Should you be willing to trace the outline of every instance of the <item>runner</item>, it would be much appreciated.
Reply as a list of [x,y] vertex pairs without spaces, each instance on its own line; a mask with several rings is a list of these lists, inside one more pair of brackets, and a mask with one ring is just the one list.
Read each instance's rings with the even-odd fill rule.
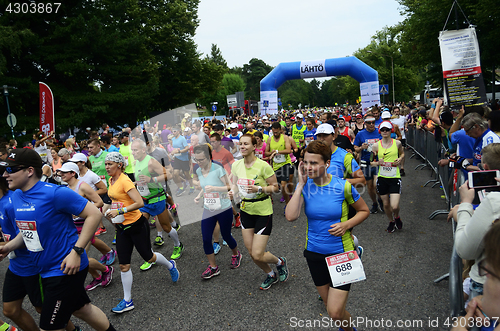
[[129,137],[130,135],[128,131],[123,131],[119,136],[121,144],[119,147],[119,153],[123,155],[125,159],[125,165],[126,165],[124,173],[132,180],[130,181],[135,181],[134,175],[133,162],[133,157],[130,148],[130,142]]
[[117,313],[122,313],[134,309],[131,292],[133,279],[130,267],[131,257],[133,248],[135,247],[143,259],[151,263],[155,262],[168,268],[173,282],[177,282],[179,278],[179,274],[174,260],[169,261],[160,253],[152,252],[149,236],[149,229],[147,221],[138,209],[144,206],[141,196],[130,179],[124,175],[123,171],[125,167],[125,158],[120,153],[112,152],[106,156],[106,170],[110,176],[109,183],[109,195],[113,202],[112,209],[108,210],[106,217],[114,222],[118,229],[116,238],[117,252],[119,260],[124,297],[116,307],[112,308],[112,312]]
[[377,171],[377,167],[372,167],[370,163],[372,159],[372,146],[378,142],[381,138],[380,133],[375,128],[375,118],[371,115],[366,115],[365,122],[366,129],[362,130],[357,134],[353,144],[357,153],[361,153],[360,160],[360,164],[363,171],[367,186],[369,195],[372,201],[372,205],[370,212],[373,214],[377,213],[380,205],[380,209],[383,213],[383,204],[381,200],[377,201],[376,189],[375,187]]
[[290,199],[289,193],[293,190],[288,190],[287,185],[291,174],[293,174],[294,169],[291,164],[290,153],[292,152],[290,143],[285,135],[282,134],[282,129],[279,123],[276,122],[272,124],[273,136],[268,138],[265,155],[273,160],[273,166],[272,164],[273,171],[276,173],[277,181],[281,184],[282,196],[287,205]]
[[[108,255],[110,256],[109,266],[106,265],[106,262],[102,264],[96,260],[89,257],[89,273],[92,275],[93,279],[86,289],[88,291],[92,290],[99,286],[105,287],[109,285],[112,280],[113,268],[111,265],[114,261],[116,253],[101,241],[96,245],[97,238],[93,237],[90,242],[85,248],[87,253],[90,247],[90,243],[97,247],[101,248],[101,252],[104,258]],[[78,167],[75,163],[67,162],[58,171],[62,180],[67,183],[69,188],[92,203],[98,208],[102,207],[103,203],[97,192],[92,189],[89,184],[84,181],[83,178],[79,177],[80,172]],[[85,220],[79,217],[74,217],[73,220],[79,234],[80,234]],[[101,275],[97,272],[100,271]]]
[[[180,258],[184,249],[184,245],[179,240],[177,232],[170,224],[173,219],[165,204],[166,197],[162,183],[168,181],[168,174],[166,170],[158,161],[147,154],[146,149],[147,147],[144,141],[140,139],[135,139],[131,146],[131,149],[135,162],[134,166],[137,189],[143,201],[144,205],[140,210],[144,218],[148,221],[151,216],[156,216],[159,223],[165,231],[172,239],[174,243],[174,248],[170,259],[175,260]],[[163,237],[160,231],[155,239],[155,244],[159,246],[163,245]],[[146,260],[140,267],[141,270],[148,270],[154,264]]]
[[[172,164],[174,171],[174,182],[177,184],[178,188],[176,192],[176,196],[180,196],[184,193],[187,188],[187,183],[183,180],[181,176],[181,171],[190,186],[189,195],[194,193],[194,188],[192,178],[189,172],[190,168],[188,150],[189,152],[189,146],[185,138],[181,135],[179,127],[177,125],[171,129],[174,135],[172,138],[173,155],[174,157]],[[193,124],[194,129],[196,124]],[[201,132],[203,135],[205,134]],[[193,140],[193,136],[191,139]]]
[[[403,148],[406,148],[406,141],[407,121],[405,116],[401,116],[400,112],[400,108],[398,106],[394,106],[396,107],[393,107],[393,116],[391,120],[392,124],[398,127],[401,134],[401,141]],[[404,165],[405,158],[404,160],[404,157],[401,161],[400,168],[400,172],[401,176],[405,176]]]
[[210,147],[204,144],[195,147],[194,156],[199,166],[194,175],[199,182],[202,189],[198,195],[193,199],[197,205],[203,195],[204,199],[204,208],[201,225],[202,231],[204,251],[209,261],[209,265],[203,273],[201,277],[205,279],[209,279],[220,274],[219,266],[216,264],[214,251],[212,243],[212,235],[216,229],[216,224],[220,224],[220,230],[223,238],[232,250],[231,269],[234,269],[240,266],[242,256],[237,247],[237,244],[231,234],[232,214],[233,216],[231,202],[228,198],[227,193],[230,189],[230,185],[226,172],[222,166],[212,162],[212,155]]
[[[44,293],[44,298],[40,320],[40,328],[46,330],[63,330],[72,314],[88,323],[95,330],[115,330],[101,310],[91,304],[84,287],[88,264],[88,260],[84,248],[93,236],[101,216],[99,210],[82,197],[66,188],[46,183],[40,182],[42,161],[38,153],[29,149],[18,149],[13,151],[2,165],[7,167],[4,174],[11,190],[16,190],[12,197],[17,225],[22,231],[12,240],[0,248],[0,260],[4,258],[12,251],[26,246],[34,262],[34,266],[39,269]],[[71,216],[76,214],[86,220],[79,237]]]
[[352,129],[355,136],[362,130],[365,129],[365,123],[364,125],[363,115],[358,113],[356,116],[356,122],[352,124],[351,130]]
[[346,126],[345,119],[342,115],[338,118],[337,122],[338,126],[338,130],[339,134],[348,138],[351,143],[355,138],[355,135],[353,131],[348,127],[350,126]]
[[378,166],[377,191],[381,198],[383,203],[384,210],[389,220],[389,225],[386,232],[392,233],[397,229],[402,229],[403,225],[399,213],[400,208],[399,206],[401,191],[401,178],[399,170],[399,165],[404,157],[404,151],[400,141],[389,137],[394,129],[392,123],[388,121],[384,121],[380,126],[379,131],[383,138],[372,147],[373,154],[379,159],[370,163],[374,166]]
[[[303,204],[307,219],[308,228],[306,235],[306,243],[304,253],[314,283],[327,309],[329,316],[336,321],[346,322],[347,326],[352,318],[349,312],[345,309],[351,284],[333,287],[332,281],[325,258],[329,256],[351,251],[355,249],[351,234],[349,229],[363,222],[369,215],[369,210],[366,204],[354,187],[348,182],[338,177],[333,176],[326,171],[329,167],[331,150],[324,142],[314,141],[307,146],[303,162],[299,165],[299,181],[286,213],[287,220],[294,221],[299,217]],[[348,219],[347,210],[347,205],[352,205],[356,211],[356,215]],[[347,327],[342,323],[342,330],[356,330],[353,328]],[[325,206],[333,206],[326,209]]]
[[[286,258],[282,257],[278,258],[268,251],[266,253],[266,247],[271,233],[272,227],[273,209],[271,200],[269,195],[273,193],[277,193],[279,189],[278,183],[270,165],[255,156],[255,148],[257,144],[255,137],[249,135],[245,135],[240,138],[240,150],[244,159],[236,161],[233,165],[231,177],[232,189],[229,193],[230,198],[234,199],[236,191],[243,198],[240,211],[242,224],[242,234],[245,245],[254,263],[266,273],[267,277],[261,285],[260,289],[265,290],[269,289],[273,284],[279,281],[283,282],[288,279],[288,270]],[[271,263],[276,264],[278,270],[279,278],[268,264]],[[277,123],[280,128],[282,127]]]

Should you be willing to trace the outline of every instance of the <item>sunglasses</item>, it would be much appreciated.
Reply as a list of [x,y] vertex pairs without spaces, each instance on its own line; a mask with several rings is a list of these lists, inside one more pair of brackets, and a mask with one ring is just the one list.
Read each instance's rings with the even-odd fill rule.
[[24,169],[25,169],[29,168],[25,166],[19,166],[17,167],[6,167],[5,170],[7,173],[12,174]]
[[206,159],[207,158],[199,159],[194,158],[194,161],[198,163],[201,162],[205,161]]
[[388,132],[392,130],[387,128],[383,128],[379,130],[382,132]]
[[370,124],[370,125],[375,123],[375,121],[365,121],[366,124]]

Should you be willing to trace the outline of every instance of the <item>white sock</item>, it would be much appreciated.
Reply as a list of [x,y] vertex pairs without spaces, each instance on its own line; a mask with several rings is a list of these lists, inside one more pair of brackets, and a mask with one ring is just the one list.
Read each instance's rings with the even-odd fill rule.
[[278,258],[278,261],[276,265],[278,266],[282,265],[282,261],[281,258]]
[[132,287],[133,279],[132,271],[130,269],[126,272],[121,272],[121,277],[124,294],[124,300],[128,302],[131,301],[131,291]]
[[154,253],[156,256],[156,263],[162,265],[167,266],[169,270],[172,269],[173,265],[173,264],[164,257],[161,253],[156,252]]
[[357,248],[359,246],[359,242],[357,237],[354,235],[353,234],[353,238],[354,246]]
[[274,270],[270,270],[272,271],[268,273],[269,276],[274,277],[275,275],[275,274]]
[[158,231],[157,234],[157,236],[162,237],[163,231]]
[[168,232],[169,237],[171,237],[172,238],[174,242],[174,246],[178,247],[179,245],[180,247],[180,243],[177,232],[173,227],[169,233]]
[[172,227],[177,227],[177,224],[175,220],[170,223]]

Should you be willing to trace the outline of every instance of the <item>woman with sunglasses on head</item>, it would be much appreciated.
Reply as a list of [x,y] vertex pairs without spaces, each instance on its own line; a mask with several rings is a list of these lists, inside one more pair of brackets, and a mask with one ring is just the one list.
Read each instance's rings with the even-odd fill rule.
[[204,207],[201,224],[203,240],[203,247],[209,261],[209,265],[206,270],[202,273],[202,278],[209,279],[220,274],[219,266],[216,264],[214,251],[212,243],[212,235],[218,221],[222,236],[232,251],[231,269],[239,268],[242,256],[237,247],[237,244],[231,234],[233,215],[231,202],[226,193],[231,189],[227,175],[223,166],[212,162],[212,154],[211,149],[206,143],[195,147],[193,152],[194,157],[199,167],[194,174],[195,182],[199,182],[202,189],[198,195],[194,198],[194,202],[198,204],[203,196]]
[[[306,237],[306,244],[304,253],[315,285],[327,309],[329,315],[333,320],[341,322],[343,330],[350,331],[353,329],[344,326],[344,322],[348,322],[352,317],[345,309],[351,283],[334,287],[325,257],[356,250],[355,248],[350,229],[364,221],[369,215],[369,208],[354,187],[347,181],[327,172],[331,158],[331,147],[322,141],[318,140],[310,143],[305,149],[304,160],[299,165],[299,182],[287,208],[285,215],[288,221],[298,220],[303,204],[307,219],[308,227]],[[348,205],[352,205],[357,212],[352,218],[348,219]],[[326,209],[325,206],[332,206]]]
[[112,308],[112,312],[117,313],[122,313],[134,309],[131,292],[133,279],[132,272],[130,269],[131,255],[134,247],[145,261],[165,266],[169,269],[173,283],[178,282],[179,274],[174,260],[168,261],[161,253],[153,252],[149,236],[149,227],[147,219],[143,216],[139,209],[143,207],[144,203],[141,196],[128,176],[124,173],[125,165],[125,160],[124,156],[117,152],[111,152],[106,155],[105,164],[109,177],[109,187],[108,194],[112,201],[112,207],[106,212],[106,218],[110,219],[117,226],[116,241],[116,249],[119,260],[124,297],[116,307]]
[[392,233],[397,229],[401,230],[403,226],[399,213],[400,208],[401,182],[401,177],[399,167],[404,157],[404,150],[400,141],[390,137],[394,130],[394,125],[389,121],[383,121],[379,127],[379,131],[383,138],[372,146],[372,152],[377,160],[372,161],[371,166],[378,166],[377,181],[376,185],[378,193],[383,203],[383,209],[389,220],[389,225],[387,228],[387,233]]
[[[242,226],[242,234],[245,245],[254,263],[266,273],[267,277],[261,285],[259,289],[266,290],[279,281],[283,282],[288,279],[288,271],[286,259],[283,257],[278,258],[266,249],[272,228],[273,209],[272,202],[269,195],[279,191],[279,186],[274,172],[272,168],[269,164],[255,156],[255,149],[258,143],[253,135],[245,134],[239,138],[240,151],[244,159],[235,161],[232,166],[231,181],[232,185],[232,189],[229,193],[230,198],[234,199],[234,192],[238,192],[242,199],[240,211]],[[277,264],[279,278],[275,273],[269,264]]]

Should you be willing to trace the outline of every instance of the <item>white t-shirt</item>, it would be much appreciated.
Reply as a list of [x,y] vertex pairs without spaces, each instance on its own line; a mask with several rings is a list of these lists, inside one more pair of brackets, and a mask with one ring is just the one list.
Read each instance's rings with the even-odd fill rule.
[[391,119],[391,122],[399,127],[402,137],[402,139],[406,139],[405,134],[405,130],[406,117],[402,116],[399,116],[399,118]]
[[45,142],[34,148],[35,151],[39,154],[41,158],[44,163],[51,164],[52,162],[52,158],[50,149],[47,146]]
[[96,185],[98,183],[103,180],[100,177],[91,170],[89,169],[84,176],[80,177],[78,177],[91,186],[94,191],[97,191],[98,189]]

